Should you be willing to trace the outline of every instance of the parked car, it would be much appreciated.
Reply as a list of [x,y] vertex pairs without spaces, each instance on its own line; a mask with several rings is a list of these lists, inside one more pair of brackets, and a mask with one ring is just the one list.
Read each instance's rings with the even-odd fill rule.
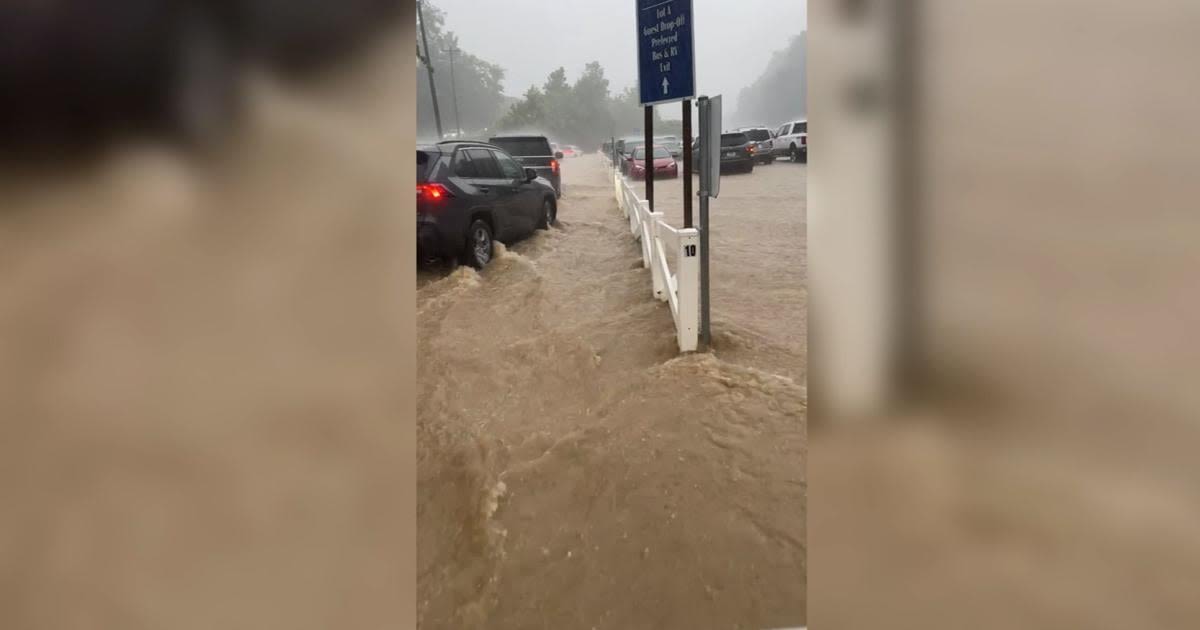
[[788,157],[794,162],[807,162],[807,120],[798,120],[781,125],[776,131],[776,136],[773,141],[774,147],[773,154],[777,157]]
[[492,258],[495,239],[509,244],[539,229],[548,229],[557,219],[557,194],[551,183],[540,176],[534,168],[522,167],[515,158],[498,146],[486,143],[463,141],[444,141],[436,144],[418,147],[416,172],[418,256],[422,261],[435,258],[460,260],[476,268],[483,268]]
[[774,162],[775,158],[773,154],[773,135],[771,130],[766,127],[744,127],[737,130],[745,133],[751,141],[755,143],[755,151],[757,160],[761,163],[769,164]]
[[0,1],[0,143],[15,146],[104,139],[113,133],[128,131],[199,141],[220,138],[236,122],[240,109],[243,68],[257,65],[288,74],[335,63],[404,16],[411,5],[399,0],[345,0],[337,2],[280,2],[276,0],[169,1],[123,0],[59,0],[51,2]]
[[498,146],[512,156],[523,166],[532,168],[553,185],[557,198],[562,196],[561,168],[560,161],[563,157],[562,153],[552,148],[551,144],[545,136],[533,135],[507,135],[491,137],[489,143]]
[[633,151],[639,147],[644,146],[644,138],[629,138],[618,141],[618,150],[620,162],[620,171],[624,174],[629,174],[629,167]]
[[677,137],[672,135],[656,137],[655,139],[655,143],[661,145],[667,149],[673,157],[679,159],[682,154],[683,148],[682,141]]
[[[721,172],[737,170],[747,173],[753,172],[756,161],[754,143],[742,132],[726,132],[721,134],[721,161],[720,168]],[[694,144],[692,166],[693,172],[700,172],[700,159],[701,143],[698,139]]]
[[[651,161],[655,179],[674,178],[679,176],[678,165],[675,159],[664,146],[654,146]],[[642,146],[635,149],[631,155],[629,166],[629,174],[634,179],[645,179],[647,168],[646,147]]]

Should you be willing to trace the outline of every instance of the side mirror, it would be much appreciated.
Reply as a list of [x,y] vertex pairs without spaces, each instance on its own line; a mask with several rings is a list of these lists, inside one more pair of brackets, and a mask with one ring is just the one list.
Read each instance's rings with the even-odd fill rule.
[[531,181],[535,180],[538,176],[536,171],[532,168],[524,168],[524,174],[527,181]]
[[559,151],[555,153],[555,158],[560,160],[563,159],[563,153],[560,151]]

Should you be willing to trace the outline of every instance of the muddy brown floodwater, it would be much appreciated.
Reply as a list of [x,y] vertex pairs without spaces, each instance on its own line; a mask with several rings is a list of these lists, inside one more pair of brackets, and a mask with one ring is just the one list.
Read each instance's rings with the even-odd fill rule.
[[[725,179],[721,198],[713,204],[714,352],[679,356],[669,307],[651,297],[650,278],[618,207],[602,160],[595,154],[565,161],[559,226],[503,249],[485,271],[425,269],[418,275],[418,615],[421,628],[767,628],[803,625],[806,609],[805,165],[778,163]],[[660,207],[680,225],[679,190],[679,180],[659,184]]]

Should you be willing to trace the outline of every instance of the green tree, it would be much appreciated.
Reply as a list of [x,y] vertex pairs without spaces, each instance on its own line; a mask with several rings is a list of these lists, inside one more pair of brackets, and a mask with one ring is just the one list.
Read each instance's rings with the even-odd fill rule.
[[[550,73],[541,89],[532,86],[522,98],[513,104],[497,124],[499,128],[510,130],[534,131],[551,135],[557,141],[579,145],[588,149],[597,148],[605,140],[613,136],[637,135],[643,133],[644,111],[639,102],[636,88],[627,88],[614,97],[610,92],[609,82],[599,62],[590,62],[573,84],[569,83],[565,68],[559,68]],[[678,133],[678,122],[664,123],[655,110],[655,134]]]
[[606,139],[615,134],[615,125],[609,106],[610,100],[609,83],[599,62],[591,62],[586,65],[583,73],[577,80],[573,87],[575,105],[572,111],[573,117],[571,121],[573,128],[577,130],[575,142],[587,148],[597,147]]
[[560,67],[549,74],[543,88],[545,103],[545,121],[546,131],[557,138],[563,138],[571,133],[574,126],[574,121],[573,111],[576,104],[571,86],[567,81],[565,68]]
[[545,125],[545,98],[542,92],[535,86],[531,86],[526,92],[523,98],[512,105],[496,124],[497,128],[504,130],[524,130],[533,131],[542,129]]

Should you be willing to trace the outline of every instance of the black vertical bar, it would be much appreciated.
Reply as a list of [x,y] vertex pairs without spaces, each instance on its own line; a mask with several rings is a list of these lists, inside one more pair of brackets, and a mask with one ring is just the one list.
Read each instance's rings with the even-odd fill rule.
[[[700,337],[703,348],[708,350],[711,346],[710,286],[709,263],[709,205],[711,182],[708,175],[710,155],[705,151],[701,156],[699,169],[701,173],[701,186],[699,206],[700,260]],[[711,100],[701,97],[698,101],[699,122],[702,134],[709,129],[712,113]]]
[[693,226],[692,202],[692,132],[691,101],[685,98],[682,102],[683,164],[683,194],[684,216],[684,227],[689,228]]
[[644,159],[644,170],[646,197],[651,212],[655,211],[653,183],[654,185],[653,168],[653,105],[648,105],[644,107],[645,161]]
[[436,86],[434,78],[434,69],[428,44],[421,2],[418,0],[417,5],[418,20],[421,26],[421,34],[425,49],[423,61],[426,67],[428,74],[436,127],[439,141],[443,138],[443,133],[439,109],[436,92]]

